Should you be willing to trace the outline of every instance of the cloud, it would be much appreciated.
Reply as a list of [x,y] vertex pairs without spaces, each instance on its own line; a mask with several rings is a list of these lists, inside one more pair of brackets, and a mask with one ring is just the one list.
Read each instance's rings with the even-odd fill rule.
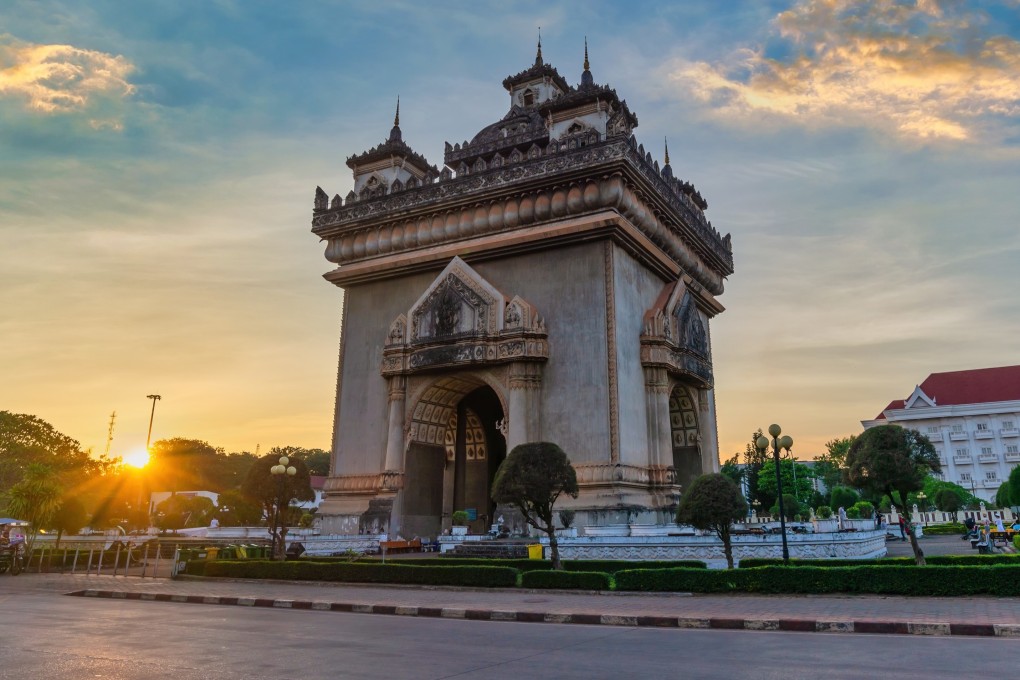
[[712,109],[715,116],[734,122],[794,122],[808,126],[855,126],[883,129],[905,139],[969,140],[978,136],[998,118],[1020,116],[1020,41],[1004,36],[982,35],[986,17],[965,4],[945,4],[932,0],[876,0],[866,3],[849,0],[802,0],[772,21],[772,44],[739,50],[719,63],[674,61],[669,76]]
[[27,110],[41,114],[83,114],[93,129],[121,129],[119,110],[122,100],[135,92],[135,87],[127,79],[134,69],[134,65],[122,56],[60,44],[34,44],[20,41],[6,34],[0,36],[0,98],[12,98],[21,101]]

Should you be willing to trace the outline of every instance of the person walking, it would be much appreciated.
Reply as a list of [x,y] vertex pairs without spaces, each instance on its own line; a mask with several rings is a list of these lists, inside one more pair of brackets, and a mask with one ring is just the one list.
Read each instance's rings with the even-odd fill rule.
[[905,516],[901,515],[899,517],[899,527],[901,535],[901,541],[906,541],[906,533],[909,527]]

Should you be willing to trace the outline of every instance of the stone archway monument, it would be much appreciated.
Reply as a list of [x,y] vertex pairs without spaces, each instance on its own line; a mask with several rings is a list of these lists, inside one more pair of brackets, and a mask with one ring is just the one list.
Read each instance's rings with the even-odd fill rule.
[[719,470],[709,320],[724,309],[716,299],[733,267],[729,235],[721,236],[705,218],[706,202],[690,183],[675,178],[667,155],[661,168],[631,134],[638,121],[611,87],[595,84],[586,60],[579,85],[571,86],[538,53],[534,66],[503,81],[511,100],[508,114],[465,142],[446,146],[442,172],[403,142],[398,116],[386,142],[347,161],[354,174],[354,188],[343,198],[316,191],[312,231],[326,241],[326,258],[339,266],[325,276],[344,291],[331,473],[320,510],[323,532],[344,534],[386,532],[429,537],[447,529],[454,510],[469,511],[473,529],[483,529],[495,510],[488,497],[495,468],[512,446],[529,441],[554,440],[568,453],[578,473],[581,495],[559,505],[577,510],[578,525],[670,521],[683,486],[700,473]]

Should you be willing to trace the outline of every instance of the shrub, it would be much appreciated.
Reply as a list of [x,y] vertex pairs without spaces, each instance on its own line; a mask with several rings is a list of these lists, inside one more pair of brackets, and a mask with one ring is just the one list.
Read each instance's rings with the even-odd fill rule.
[[327,563],[298,560],[285,562],[262,560],[230,561],[217,560],[206,562],[204,575],[214,577],[332,581],[356,583],[393,583],[423,585],[445,585],[479,587],[516,587],[519,571],[506,567],[464,566],[428,566],[360,563]]
[[1020,534],[1018,534],[1013,536],[1013,540],[1012,540],[1014,548],[1018,550],[1020,550]]
[[[821,568],[871,566],[916,566],[915,559],[908,557],[889,557],[857,560],[851,559],[793,559],[789,561],[789,567],[808,567]],[[1020,565],[1020,555],[1002,554],[987,555],[973,554],[971,555],[954,555],[934,556],[927,559],[928,564],[947,566],[969,565],[973,566],[999,564]],[[740,561],[740,568],[755,568],[767,566],[783,566],[783,561],[779,558],[748,558]]]
[[962,534],[966,532],[966,527],[961,523],[947,523],[943,524],[926,526],[922,529],[926,535],[945,535]]
[[561,524],[564,529],[569,529],[574,521],[576,513],[573,509],[565,509],[558,512]]
[[833,515],[832,507],[826,505],[822,505],[815,509],[816,518],[821,519],[831,519]]
[[459,510],[452,513],[451,519],[453,526],[466,526],[469,520],[469,514],[463,510]]
[[788,567],[770,566],[731,571],[678,569],[635,571],[623,571],[616,575],[616,590],[656,592],[685,591],[703,593],[733,592],[770,593],[831,593],[840,592],[924,596],[982,595],[1013,596],[1020,594],[1020,565],[960,566],[929,566],[920,568],[915,565],[903,565],[825,567],[809,566]]
[[[874,518],[875,511],[875,507],[871,502],[862,500],[853,505],[850,510],[855,511],[861,519],[870,519]],[[848,509],[848,516],[850,511]]]
[[[563,560],[564,570],[573,571],[592,571],[612,574],[624,570],[675,568],[687,568],[706,569],[708,565],[704,561],[691,560],[635,561],[629,560]],[[496,566],[513,568],[522,572],[550,570],[550,560],[474,558],[449,558],[408,558],[399,560],[399,565],[435,566],[439,565],[454,566]],[[306,557],[302,560],[327,563],[350,562],[346,559],[334,557]],[[378,564],[382,562],[378,557],[361,558],[358,563],[367,563]]]
[[522,573],[521,586],[525,588],[539,588],[572,589],[606,591],[611,589],[611,577],[607,573],[588,571],[566,571],[542,570]]

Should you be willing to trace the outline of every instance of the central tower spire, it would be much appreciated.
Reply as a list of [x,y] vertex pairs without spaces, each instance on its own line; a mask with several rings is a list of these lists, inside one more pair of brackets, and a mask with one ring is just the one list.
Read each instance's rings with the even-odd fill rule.
[[539,26],[538,33],[538,37],[537,50],[535,64],[536,66],[545,64],[544,63],[542,55],[541,36],[541,29]]

